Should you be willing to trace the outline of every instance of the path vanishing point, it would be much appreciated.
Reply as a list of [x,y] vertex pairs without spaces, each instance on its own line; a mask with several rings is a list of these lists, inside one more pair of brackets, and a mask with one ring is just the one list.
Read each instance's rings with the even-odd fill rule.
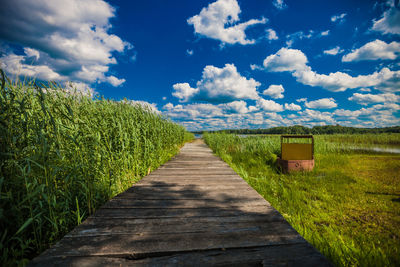
[[29,266],[200,266],[215,265],[238,266],[330,266],[329,262],[294,230],[279,213],[224,162],[213,154],[211,150],[200,140],[185,144],[178,155],[133,186],[108,202],[56,244],[33,260]]

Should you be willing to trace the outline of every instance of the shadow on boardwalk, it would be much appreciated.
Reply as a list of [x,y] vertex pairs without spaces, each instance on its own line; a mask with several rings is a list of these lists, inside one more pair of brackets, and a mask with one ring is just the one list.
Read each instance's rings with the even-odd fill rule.
[[259,266],[268,265],[324,266],[330,264],[290,226],[276,210],[250,187],[227,165],[218,158],[202,143],[186,144],[180,154],[129,189],[107,203],[93,215],[67,235],[57,244],[34,260],[30,265],[97,266],[101,265],[114,266],[149,265],[153,266],[180,265],[188,266],[199,265]]

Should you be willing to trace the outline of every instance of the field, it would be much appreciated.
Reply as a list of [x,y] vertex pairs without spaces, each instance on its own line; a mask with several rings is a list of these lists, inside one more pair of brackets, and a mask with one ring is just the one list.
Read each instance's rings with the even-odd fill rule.
[[194,136],[182,127],[164,118],[145,107],[125,101],[114,101],[86,96],[76,92],[67,92],[54,84],[38,86],[33,82],[13,82],[9,80],[3,83],[0,94],[0,151],[0,266],[25,265],[29,260],[58,240],[109,199],[128,188],[139,179],[166,161],[178,151],[179,147]]
[[278,135],[241,137],[236,135],[220,133],[207,134],[203,135],[207,144],[242,177],[279,211],[300,234],[337,266],[400,266],[400,155],[369,151],[372,146],[400,145],[400,134],[360,135],[315,135],[315,159],[316,167],[309,173],[281,174],[275,166],[276,159],[280,152],[280,140]]

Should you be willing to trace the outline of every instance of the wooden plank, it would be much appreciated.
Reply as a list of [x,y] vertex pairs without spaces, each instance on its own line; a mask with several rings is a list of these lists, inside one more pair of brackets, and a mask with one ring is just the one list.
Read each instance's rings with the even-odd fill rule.
[[[205,181],[201,179],[180,179],[179,177],[175,176],[162,176],[160,177],[155,177],[151,179],[147,179],[140,184],[140,186],[149,185],[162,186],[166,186],[181,185],[179,186],[188,185],[192,185],[194,186],[199,185],[203,185]],[[218,179],[208,179],[210,180],[206,181],[208,186],[218,185],[227,185],[236,186],[238,190],[245,182],[240,180]],[[164,183],[164,185],[160,185],[160,183]]]
[[[283,227],[286,223],[282,217],[275,216],[232,217],[212,217],[190,218],[167,218],[129,219],[107,218],[91,217],[82,224],[69,233],[67,236],[74,236],[93,235],[105,233],[113,233],[117,234],[124,233],[131,233],[135,234],[142,233],[149,233],[153,234],[162,233],[171,233],[200,232],[213,231],[218,232],[229,231],[230,229],[261,228],[273,228],[279,226]],[[282,224],[278,224],[275,222],[283,222]]]
[[[94,226],[90,225],[79,227],[64,237],[71,237],[98,236],[129,235],[143,236],[144,235],[148,236],[153,235],[183,235],[187,233],[222,234],[234,232],[242,233],[245,232],[257,232],[261,235],[268,234],[273,235],[287,234],[289,229],[287,225],[283,223],[276,223],[283,221],[263,222],[252,223],[249,227],[249,221],[239,223],[235,222],[221,224],[223,223],[216,224],[212,226],[203,223],[199,223],[193,220],[191,223],[178,223],[177,225],[160,223],[162,224],[155,224],[149,225],[144,223],[140,224],[121,224],[123,225],[110,224],[109,221],[101,222]],[[297,232],[291,231],[294,235]]]
[[62,256],[47,258],[41,261],[35,261],[32,266],[56,266],[62,265],[75,267],[88,266],[152,266],[156,267],[161,266],[174,266],[178,265],[183,266],[322,266],[331,266],[313,247],[306,243],[272,246],[264,246],[247,248],[217,249],[211,249],[199,251],[166,253],[159,253],[136,255],[136,257],[129,256],[113,257],[98,256],[90,257],[60,257]]
[[[253,190],[250,188],[242,188],[242,190],[238,191],[233,190],[231,185],[227,189],[211,190],[191,190],[190,188],[179,186],[163,188],[164,187],[159,187],[154,190],[150,190],[150,186],[141,186],[131,190],[128,192],[124,192],[118,195],[119,198],[142,199],[183,199],[196,199],[200,198],[205,199],[212,199],[222,201],[231,199],[235,198],[246,197],[252,197],[255,195]],[[168,193],[163,192],[164,190],[168,190]]]
[[206,216],[209,217],[213,216],[217,217],[224,216],[248,216],[249,214],[253,216],[260,215],[270,214],[272,216],[278,214],[271,206],[266,206],[241,206],[229,208],[221,208],[217,207],[211,208],[210,207],[204,208],[138,208],[125,208],[99,209],[93,216],[99,217],[132,218],[141,218],[174,217],[202,217]]
[[291,244],[297,244],[306,242],[302,237],[292,230],[277,232],[272,230],[268,232],[249,229],[239,229],[236,231],[229,231],[222,233],[211,232],[159,234],[154,235],[142,233],[135,234],[108,235],[65,237],[46,253],[53,255],[78,256],[124,255],[131,255],[147,253],[155,253],[183,251],[190,251],[208,249],[225,248],[241,248],[259,246],[265,246]]
[[103,205],[102,208],[163,208],[233,208],[243,206],[268,206],[263,199],[257,198],[251,198],[253,199],[245,198],[236,198],[226,201],[216,201],[212,199],[191,199],[179,200],[181,199],[173,200],[140,200],[132,201],[131,199],[119,198],[115,198]]

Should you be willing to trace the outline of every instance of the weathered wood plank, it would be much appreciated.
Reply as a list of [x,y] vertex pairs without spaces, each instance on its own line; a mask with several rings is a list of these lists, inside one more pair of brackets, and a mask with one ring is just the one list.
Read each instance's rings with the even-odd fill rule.
[[139,208],[116,208],[108,209],[104,208],[97,211],[93,216],[100,217],[120,217],[129,218],[168,217],[202,217],[206,216],[209,217],[213,216],[217,217],[222,216],[248,216],[249,214],[253,216],[260,215],[270,214],[271,216],[276,212],[272,207],[268,206],[239,206],[235,207],[227,208],[222,208],[216,207],[212,208],[208,207],[204,208]]
[[213,249],[198,251],[186,252],[145,254],[134,257],[88,257],[54,257],[35,262],[34,266],[64,265],[76,267],[87,266],[152,266],[156,267],[161,266],[174,266],[178,265],[183,266],[297,266],[330,266],[326,259],[316,252],[315,249],[305,242],[299,244],[295,244],[279,246],[266,246],[247,248],[217,249]]
[[291,244],[297,244],[307,242],[296,232],[286,227],[286,231],[276,232],[262,232],[251,228],[218,233],[212,232],[157,234],[156,235],[143,233],[133,234],[108,235],[65,237],[56,245],[46,252],[50,255],[81,256],[120,255],[131,255],[147,253],[154,253],[201,250],[207,249],[228,248],[241,248],[259,246],[265,246]]
[[[170,218],[162,219],[158,218],[142,219],[125,219],[105,218],[91,217],[78,227],[77,227],[66,236],[80,236],[89,235],[110,234],[133,233],[131,234],[146,233],[156,234],[161,233],[171,233],[200,232],[206,232],[211,230],[217,232],[221,232],[240,229],[252,228],[265,229],[269,230],[281,227],[287,227],[284,219],[278,216],[273,217],[269,216],[259,216],[257,217],[213,217],[191,218]],[[284,223],[277,224],[277,222],[282,222]]]
[[[254,197],[254,189],[252,192],[251,188],[245,188],[239,191],[233,190],[231,185],[227,189],[221,188],[218,190],[193,190],[188,187],[177,186],[171,187],[159,187],[152,191],[149,186],[142,186],[128,192],[124,192],[118,195],[119,198],[142,199],[166,199],[164,200],[173,199],[180,199],[184,200],[189,199],[211,199],[221,201],[228,200],[234,198],[249,197]],[[168,189],[168,192],[162,192]]]
[[120,208],[197,208],[234,208],[244,206],[265,206],[265,201],[259,198],[251,198],[253,199],[245,198],[235,198],[225,201],[216,201],[212,199],[191,199],[179,200],[181,199],[173,200],[140,200],[132,201],[131,199],[121,198],[118,197],[111,200],[101,207],[104,208],[113,208],[111,209]]

